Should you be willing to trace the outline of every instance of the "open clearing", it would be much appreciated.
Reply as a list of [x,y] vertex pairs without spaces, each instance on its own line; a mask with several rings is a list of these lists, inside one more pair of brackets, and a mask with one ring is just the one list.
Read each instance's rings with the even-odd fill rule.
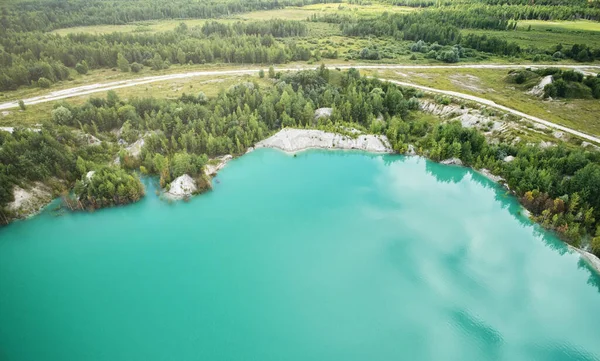
[[519,21],[517,25],[517,29],[521,29],[526,30],[530,25],[532,30],[555,31],[593,31],[600,32],[600,22],[584,20],[572,21],[553,21],[531,20],[526,20],[522,21]]
[[412,83],[443,90],[454,91],[481,97],[533,116],[548,120],[554,123],[577,129],[590,134],[600,134],[600,122],[597,117],[600,112],[600,101],[593,99],[544,100],[538,97],[528,94],[526,89],[515,84],[506,82],[507,69],[436,69],[432,68],[412,71],[397,71],[391,70],[379,71],[379,77]]
[[547,31],[539,29],[535,30],[530,31],[524,30],[504,31],[488,30],[466,29],[461,32],[465,35],[471,33],[478,35],[486,35],[492,37],[497,37],[511,42],[515,42],[523,47],[528,47],[546,50],[560,43],[566,46],[583,43],[593,48],[600,47],[600,31],[567,31],[563,30],[559,31]]

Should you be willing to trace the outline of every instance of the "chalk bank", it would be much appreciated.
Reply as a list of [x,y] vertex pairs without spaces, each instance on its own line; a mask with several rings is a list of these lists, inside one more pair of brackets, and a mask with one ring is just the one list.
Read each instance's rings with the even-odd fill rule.
[[256,144],[254,148],[274,148],[293,153],[309,149],[328,149],[359,150],[377,153],[394,153],[387,138],[382,135],[359,135],[354,138],[344,135],[317,130],[307,129],[299,129],[285,128],[274,135]]

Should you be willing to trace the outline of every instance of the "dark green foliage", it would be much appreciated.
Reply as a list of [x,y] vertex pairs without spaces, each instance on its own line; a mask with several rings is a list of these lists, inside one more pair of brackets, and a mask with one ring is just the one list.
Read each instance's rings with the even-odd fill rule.
[[87,62],[84,60],[80,61],[82,62],[76,64],[75,69],[79,74],[88,74],[86,73],[90,70],[89,69]]
[[562,70],[554,68],[548,68],[535,71],[543,76],[552,74],[553,82],[545,86],[544,91],[544,97],[561,98],[574,98],[579,99],[600,98],[600,78],[597,76],[586,76],[580,72],[572,70]]
[[29,85],[32,81],[37,82],[40,87],[49,87],[53,82],[69,79],[69,68],[73,68],[81,74],[87,73],[89,69],[106,68],[117,68],[124,72],[130,71],[138,73],[144,65],[156,70],[168,68],[170,64],[200,64],[217,62],[254,64],[261,63],[282,63],[299,60],[309,60],[313,55],[310,50],[293,42],[282,44],[274,37],[293,36],[304,36],[307,30],[306,25],[295,21],[271,20],[258,22],[237,23],[230,25],[213,22],[191,29],[181,30],[181,26],[173,31],[155,34],[135,33],[116,33],[99,35],[85,34],[73,34],[63,37],[53,34],[31,33],[12,33],[10,37],[0,37],[0,90],[11,90],[23,85]]
[[124,170],[120,168],[110,167],[103,167],[88,176],[84,174],[81,179],[76,182],[74,192],[78,198],[79,207],[86,209],[95,209],[117,205],[122,205],[138,201],[144,196],[144,188],[137,176],[128,173]]
[[39,78],[37,82],[39,87],[42,88],[49,88],[51,85],[52,84],[50,80],[46,78],[42,77],[40,78]]
[[73,180],[77,176],[75,168],[75,159],[70,149],[66,144],[76,142],[71,135],[51,129],[46,128],[39,132],[18,129],[12,134],[0,130],[0,190],[0,209],[8,202],[12,201],[12,190],[14,185],[24,184],[22,182],[46,181],[50,178],[55,177],[61,179]]

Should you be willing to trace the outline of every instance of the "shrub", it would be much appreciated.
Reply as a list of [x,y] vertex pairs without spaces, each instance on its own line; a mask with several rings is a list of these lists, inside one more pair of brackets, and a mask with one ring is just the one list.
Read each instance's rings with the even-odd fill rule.
[[130,65],[130,68],[133,73],[137,73],[141,71],[143,69],[143,65],[139,63],[135,62]]
[[89,69],[87,62],[84,60],[81,62],[76,64],[75,69],[78,73],[83,75],[88,73]]
[[45,89],[50,87],[52,83],[49,79],[42,77],[40,78],[39,78],[37,83],[40,88],[44,88]]

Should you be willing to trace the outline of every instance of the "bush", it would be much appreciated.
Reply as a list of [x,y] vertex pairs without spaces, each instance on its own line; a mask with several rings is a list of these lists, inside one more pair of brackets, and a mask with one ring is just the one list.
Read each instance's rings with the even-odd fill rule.
[[45,89],[50,87],[52,83],[49,79],[42,77],[38,79],[37,83],[39,87]]
[[86,61],[85,60],[80,63],[77,63],[75,67],[75,70],[80,74],[87,74],[89,70],[89,68]]
[[438,54],[436,58],[438,60],[445,61],[443,62],[450,63],[455,63],[459,61],[459,57],[458,53],[452,50],[447,50],[449,51],[443,51]]
[[136,62],[135,62],[130,65],[130,68],[133,73],[137,73],[141,71],[143,69],[143,65]]
[[26,110],[26,106],[23,100],[19,100],[18,103],[20,109],[24,111]]

